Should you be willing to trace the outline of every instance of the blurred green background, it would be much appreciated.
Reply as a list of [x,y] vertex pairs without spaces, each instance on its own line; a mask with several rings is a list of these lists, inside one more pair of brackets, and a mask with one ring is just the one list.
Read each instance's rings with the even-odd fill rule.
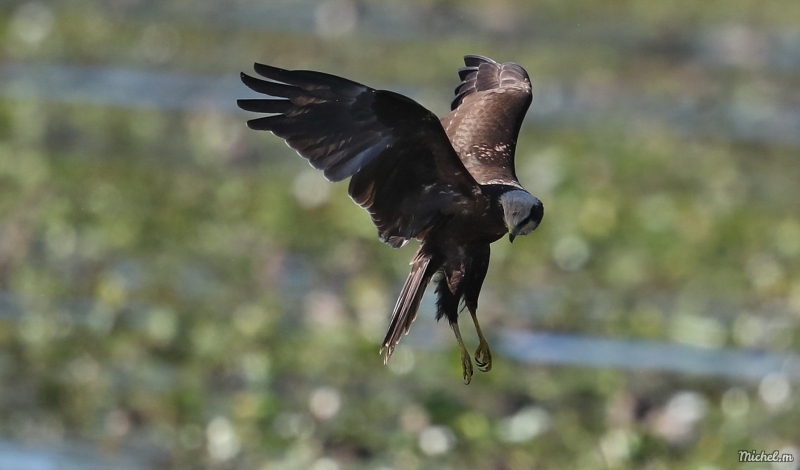
[[[738,463],[739,449],[790,452],[800,461],[800,106],[800,2],[791,0],[695,1],[374,1],[70,0],[46,2],[10,0],[0,5],[0,469],[450,469],[798,469],[798,463]],[[536,95],[516,152],[520,180],[548,208],[542,227],[531,236],[495,244],[479,311],[495,353],[494,370],[462,386],[457,349],[449,327],[433,322],[433,300],[426,296],[418,319],[386,368],[377,350],[415,246],[393,251],[378,241],[367,214],[348,200],[345,184],[329,185],[277,137],[247,130],[234,100],[252,95],[237,79],[255,60],[283,67],[321,70],[410,95],[440,115],[446,114],[464,54],[481,54],[526,67]],[[463,330],[470,349],[478,345],[468,319]]]

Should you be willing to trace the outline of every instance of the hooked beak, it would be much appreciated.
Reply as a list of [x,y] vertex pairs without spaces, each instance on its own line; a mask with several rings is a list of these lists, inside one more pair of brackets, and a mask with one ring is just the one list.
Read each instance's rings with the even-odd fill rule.
[[514,243],[513,242],[516,237],[518,233],[518,231],[516,228],[509,231],[509,239],[510,243]]

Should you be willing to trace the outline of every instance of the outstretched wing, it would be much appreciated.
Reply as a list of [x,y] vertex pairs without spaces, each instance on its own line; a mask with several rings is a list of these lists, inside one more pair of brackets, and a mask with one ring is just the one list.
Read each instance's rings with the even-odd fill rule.
[[314,167],[323,171],[327,180],[338,181],[351,177],[349,192],[352,199],[369,212],[382,240],[397,248],[463,204],[468,204],[480,190],[457,156],[436,116],[410,98],[389,91],[377,90],[337,76],[313,71],[291,71],[255,63],[255,71],[269,81],[241,74],[242,81],[253,90],[279,99],[246,99],[237,101],[241,109],[273,115],[248,121],[249,128],[257,130],[267,130],[282,138]]
[[500,64],[488,58],[474,55],[468,55],[464,58],[466,66],[458,70],[462,82],[455,89],[455,97],[451,105],[452,111],[440,121],[464,165],[479,184],[503,184],[519,186],[514,167],[514,154],[521,124],[532,101],[531,85],[527,72],[519,65],[512,63]]

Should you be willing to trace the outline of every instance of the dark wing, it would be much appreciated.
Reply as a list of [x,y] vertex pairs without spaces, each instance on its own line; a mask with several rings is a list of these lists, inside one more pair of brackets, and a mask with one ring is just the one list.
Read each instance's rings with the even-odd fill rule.
[[337,181],[350,177],[349,193],[352,199],[369,212],[382,240],[397,248],[462,204],[468,204],[480,190],[457,156],[436,116],[413,100],[393,92],[377,90],[337,76],[311,71],[291,71],[255,63],[255,72],[271,81],[266,81],[242,74],[242,81],[253,90],[279,99],[250,99],[237,101],[242,109],[274,115],[248,121],[248,127],[257,130],[267,130],[282,138],[314,167],[323,171],[328,180]]
[[445,116],[441,121],[452,144],[467,169],[479,184],[508,184],[519,187],[514,168],[514,155],[518,136],[523,120],[532,100],[531,85],[527,72],[519,65],[512,63],[500,64],[486,57],[470,55],[464,57],[466,66],[458,70],[462,81],[455,89],[455,97],[451,106],[452,112]]

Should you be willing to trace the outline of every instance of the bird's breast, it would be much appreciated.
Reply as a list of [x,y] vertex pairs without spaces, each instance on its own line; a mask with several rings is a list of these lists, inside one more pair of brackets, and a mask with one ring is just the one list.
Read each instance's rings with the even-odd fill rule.
[[507,232],[501,209],[484,198],[479,198],[479,200],[464,206],[454,213],[441,228],[440,234],[443,238],[447,238],[464,243],[491,243],[504,236]]

